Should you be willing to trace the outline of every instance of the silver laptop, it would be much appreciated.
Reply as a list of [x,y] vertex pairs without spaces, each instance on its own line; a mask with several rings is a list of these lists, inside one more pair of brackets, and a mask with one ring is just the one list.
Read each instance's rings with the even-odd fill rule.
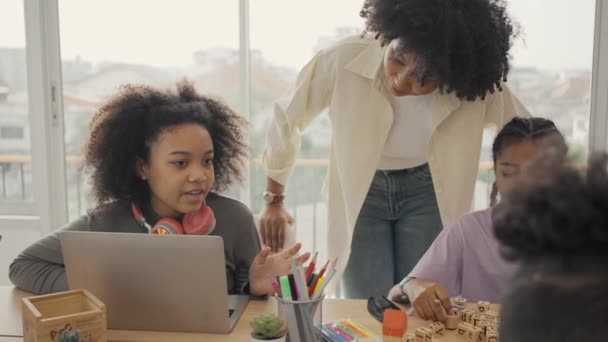
[[96,296],[106,305],[108,330],[138,330],[207,333],[228,333],[233,328],[248,302],[248,296],[228,296],[226,277],[223,238],[215,236],[156,235],[146,234],[91,232],[61,232],[60,236],[69,287],[71,289],[85,288]]

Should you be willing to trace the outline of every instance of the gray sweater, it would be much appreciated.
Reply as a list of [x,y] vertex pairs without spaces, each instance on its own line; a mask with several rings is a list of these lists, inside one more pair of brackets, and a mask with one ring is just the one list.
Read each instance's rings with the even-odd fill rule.
[[[239,202],[210,192],[206,200],[207,205],[213,210],[216,218],[216,226],[212,234],[223,238],[224,242],[228,293],[233,294],[247,293],[248,285],[249,268],[253,259],[261,248],[254,219],[249,209]],[[37,294],[43,294],[67,290],[67,281],[60,241],[56,232],[48,235],[25,249],[11,264],[9,270],[9,277],[15,286],[29,292]],[[67,230],[74,231],[95,231],[137,233],[147,233],[147,229],[138,223],[133,216],[128,202],[118,202],[100,207],[63,227],[59,231]],[[142,207],[142,211],[149,223],[157,222],[159,216],[148,207]]]

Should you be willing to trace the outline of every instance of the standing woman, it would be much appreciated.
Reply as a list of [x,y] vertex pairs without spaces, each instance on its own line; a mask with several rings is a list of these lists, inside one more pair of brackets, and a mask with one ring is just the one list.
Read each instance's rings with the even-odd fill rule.
[[343,285],[345,297],[360,298],[385,294],[393,284],[407,275],[444,226],[470,210],[478,167],[483,129],[490,124],[500,127],[515,116],[528,114],[504,83],[509,70],[509,52],[513,37],[513,27],[503,1],[491,0],[366,0],[361,11],[369,34],[348,38],[318,53],[301,71],[292,90],[276,102],[263,159],[267,176],[266,207],[261,216],[261,232],[264,243],[277,250],[283,246],[285,226],[293,221],[283,207],[284,190],[299,149],[301,132],[323,109],[328,109],[332,124],[332,145],[326,187],[328,198],[328,245],[330,257],[340,257],[339,269],[344,270]]

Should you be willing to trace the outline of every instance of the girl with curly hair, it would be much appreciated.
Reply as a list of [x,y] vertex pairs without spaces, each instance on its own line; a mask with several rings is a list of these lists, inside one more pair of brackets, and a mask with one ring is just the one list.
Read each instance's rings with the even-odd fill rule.
[[502,201],[504,205],[497,212],[495,232],[505,257],[518,263],[518,269],[506,288],[501,309],[499,339],[504,342],[521,342],[544,341],[558,342],[577,341],[604,341],[608,333],[608,199],[608,155],[604,152],[593,156],[585,171],[573,165],[558,165],[552,157],[540,162],[525,175],[522,185],[506,195]]
[[[262,295],[273,292],[271,281],[276,275],[289,273],[291,260],[302,246],[297,244],[279,254],[272,255],[269,248],[261,249],[254,219],[248,208],[237,201],[217,194],[242,178],[243,169],[248,153],[244,137],[247,122],[221,102],[197,93],[191,84],[183,82],[177,85],[177,91],[162,91],[146,86],[126,86],[106,103],[92,119],[90,134],[85,145],[84,168],[91,175],[93,195],[98,204],[88,214],[29,246],[10,264],[9,277],[16,286],[32,293],[41,294],[67,290],[66,274],[58,232],[64,231],[88,231],[99,232],[212,234],[223,238],[225,250],[228,293]],[[296,260],[303,263],[310,255],[306,252]]]
[[262,241],[275,249],[282,247],[286,225],[293,221],[282,205],[286,184],[300,145],[300,133],[314,118],[327,109],[332,123],[332,143],[326,185],[328,212],[328,251],[331,257],[340,257],[339,269],[344,270],[343,287],[346,297],[363,298],[385,294],[393,284],[407,275],[444,226],[470,210],[479,162],[483,129],[490,124],[500,128],[514,116],[528,116],[527,112],[505,84],[509,70],[509,53],[515,33],[514,26],[507,13],[504,1],[494,0],[366,0],[360,15],[366,19],[366,33],[343,40],[319,52],[301,71],[292,90],[277,101],[263,158],[268,183],[264,197],[267,204],[261,216]]
[[[411,303],[417,314],[424,319],[446,322],[446,313],[451,312],[450,297],[461,296],[473,302],[483,300],[497,304],[514,268],[501,257],[493,229],[493,216],[496,206],[466,214],[442,231],[410,273],[388,293],[388,298],[398,302]],[[494,172],[496,176],[495,190],[491,201],[495,203],[497,194],[503,194],[513,187],[517,178],[527,166],[547,152],[546,145],[551,144],[551,148],[560,146],[559,155],[565,157],[567,149],[564,138],[552,121],[541,118],[515,118],[503,127],[496,137],[493,146]]]

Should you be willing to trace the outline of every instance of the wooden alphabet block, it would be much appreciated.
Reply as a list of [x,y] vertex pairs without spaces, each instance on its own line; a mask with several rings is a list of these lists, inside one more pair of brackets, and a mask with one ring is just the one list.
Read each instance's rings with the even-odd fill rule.
[[476,326],[482,329],[483,334],[485,334],[487,330],[487,329],[491,327],[491,322],[486,320],[479,320]]
[[428,328],[423,327],[422,328],[418,328],[415,332],[416,342],[432,342],[433,340],[433,332],[432,330]]
[[436,335],[443,336],[445,331],[445,326],[440,322],[434,322],[429,325],[429,329],[431,329],[432,330],[434,335]]
[[489,328],[485,335],[485,340],[482,342],[498,342],[498,333],[497,331],[490,328]]
[[457,329],[460,319],[458,315],[448,315],[447,317],[446,328],[449,330],[453,330]]
[[468,331],[473,327],[471,324],[463,322],[461,322],[460,324],[459,322],[457,329],[456,328],[457,332],[458,335],[466,338]]
[[477,310],[477,311],[481,313],[485,313],[489,311],[490,309],[490,303],[486,301],[480,301],[476,304]]
[[414,334],[406,334],[405,338],[405,342],[416,342],[416,338]]
[[469,323],[474,324],[472,325],[477,326],[479,322],[483,319],[482,315],[476,314],[477,313],[473,314],[472,313]]
[[460,306],[465,306],[468,300],[460,296],[459,296],[457,297],[452,298],[452,301],[455,305]]
[[481,320],[485,321],[490,322],[496,319],[495,317],[494,319],[494,317],[483,314],[478,314],[481,316]]
[[488,309],[488,311],[484,313],[486,315],[494,318],[498,318],[499,317],[499,313],[496,311],[490,309],[489,311]]
[[480,336],[482,332],[480,328],[472,326],[471,326],[467,332],[467,337],[466,335],[467,341],[475,342],[478,342]]
[[460,323],[457,329],[457,333],[458,335],[467,339],[467,341],[476,342],[478,342],[481,334],[482,334],[482,330],[480,328],[476,327],[469,323]]
[[460,320],[463,322],[470,323],[472,319],[472,315],[476,312],[475,311],[466,309],[468,310],[464,310],[460,311]]

